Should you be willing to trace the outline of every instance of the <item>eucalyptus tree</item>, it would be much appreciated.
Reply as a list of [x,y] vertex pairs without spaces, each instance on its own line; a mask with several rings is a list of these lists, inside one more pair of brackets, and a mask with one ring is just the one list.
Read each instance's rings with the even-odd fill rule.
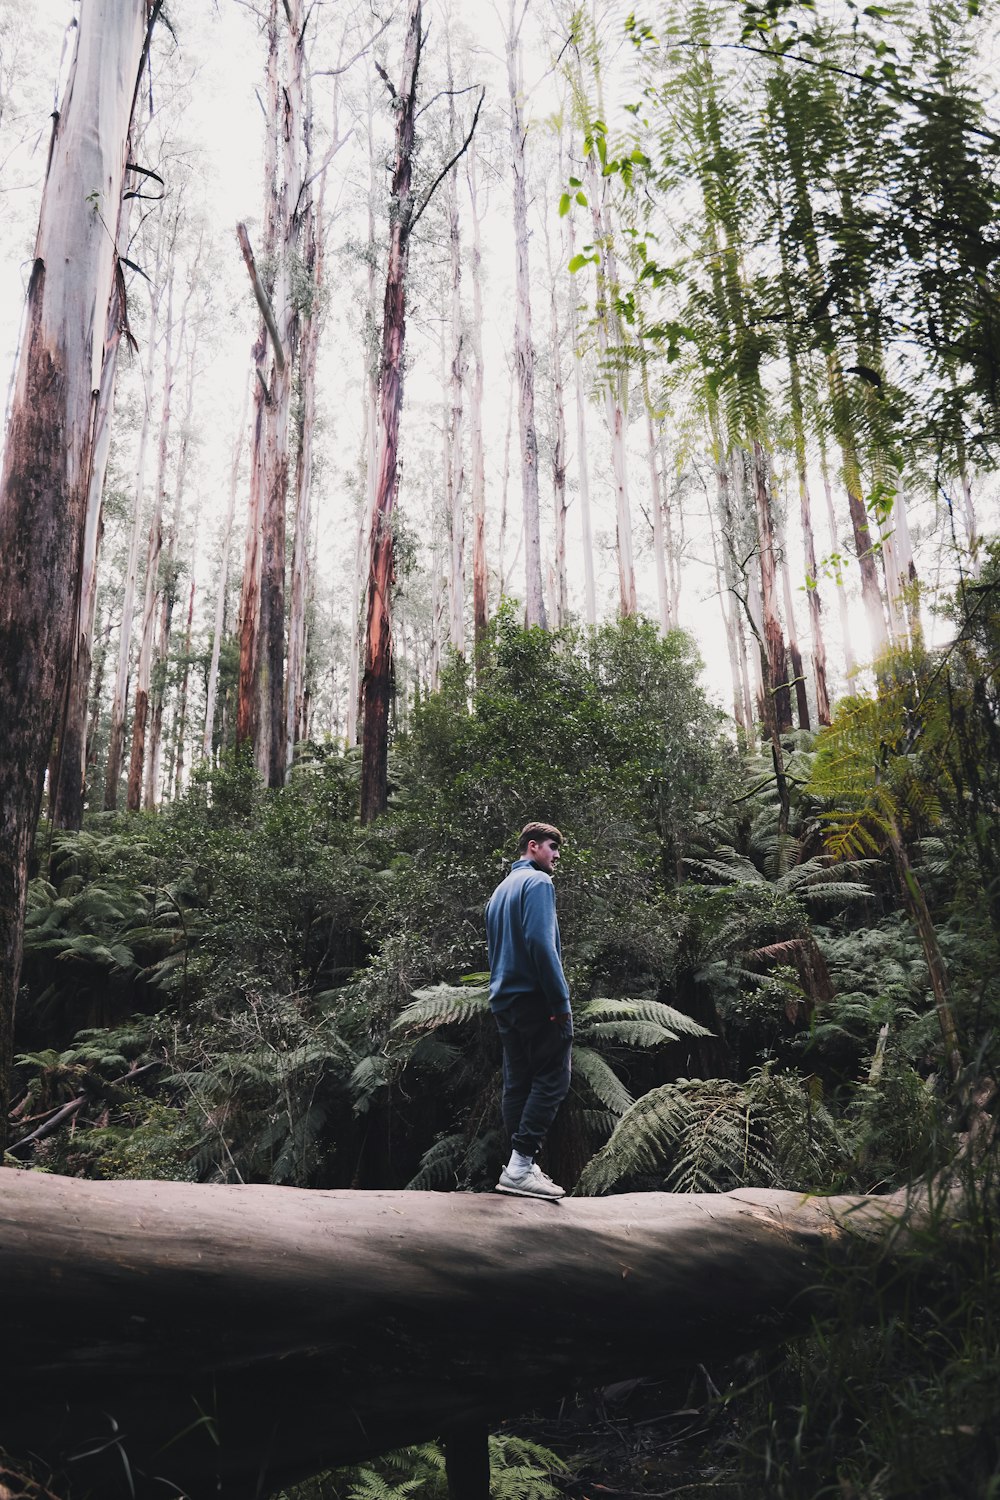
[[516,281],[514,346],[518,388],[518,419],[520,436],[523,526],[526,579],[526,620],[529,625],[547,626],[542,577],[538,459],[538,444],[535,417],[535,352],[532,340],[527,187],[526,127],[523,120],[524,91],[520,33],[527,10],[526,0],[517,19],[515,15],[515,0],[509,0],[506,37],[506,52],[512,175]]
[[285,669],[285,543],[290,461],[289,446],[292,395],[303,313],[292,277],[300,256],[304,224],[312,211],[310,161],[312,124],[307,86],[311,12],[298,0],[271,0],[265,22],[267,40],[264,229],[262,262],[259,267],[242,224],[239,239],[263,321],[253,352],[257,375],[251,457],[251,512],[241,608],[241,650],[238,740],[252,743],[257,769],[270,786],[282,785],[286,770]]
[[[630,495],[627,467],[627,440],[630,355],[620,310],[621,295],[614,205],[609,182],[616,169],[609,156],[598,14],[595,9],[588,19],[581,8],[569,21],[574,63],[567,68],[576,124],[582,135],[583,180],[571,179],[576,202],[590,211],[592,241],[585,251],[569,261],[573,272],[592,262],[596,273],[596,299],[593,324],[598,355],[598,379],[602,394],[610,442],[616,517],[616,544],[619,578],[619,613],[623,618],[637,613]],[[571,194],[564,195],[561,206],[564,213],[571,207]]]
[[140,648],[136,667],[131,748],[127,786],[127,809],[136,812],[141,804],[153,661],[154,641],[163,537],[163,516],[167,485],[167,469],[173,406],[172,401],[177,359],[174,320],[174,289],[176,270],[176,217],[166,270],[166,307],[163,338],[163,370],[152,512],[150,517],[145,566]]
[[477,147],[473,140],[467,157],[467,176],[472,234],[471,265],[472,296],[470,388],[470,482],[473,522],[472,558],[473,566],[473,626],[474,648],[477,655],[485,641],[489,615],[488,574],[486,543],[486,488],[483,413],[485,377],[482,337],[483,306],[482,240]]
[[24,335],[16,375],[0,479],[0,847],[0,1140],[5,1139],[15,1003],[20,977],[29,851],[35,830],[58,710],[69,677],[94,443],[94,391],[100,387],[104,339],[116,272],[115,233],[127,164],[126,147],[138,78],[149,31],[159,8],[155,0],[95,0],[81,11],[71,71],[52,135],[29,286]]

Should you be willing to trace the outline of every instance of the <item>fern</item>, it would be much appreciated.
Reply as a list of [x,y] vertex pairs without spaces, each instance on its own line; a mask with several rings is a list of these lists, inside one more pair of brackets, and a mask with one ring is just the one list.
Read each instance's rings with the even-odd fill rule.
[[633,1106],[633,1097],[607,1062],[591,1048],[575,1044],[572,1053],[572,1065],[575,1078],[583,1080],[600,1104],[616,1116],[621,1116]]
[[580,1026],[589,1028],[592,1024],[636,1021],[648,1024],[669,1035],[669,1040],[677,1040],[680,1036],[703,1037],[712,1034],[684,1013],[664,1003],[648,999],[617,999],[599,998],[588,1002],[580,1008],[578,1013]]
[[620,1120],[610,1139],[586,1166],[575,1191],[580,1194],[598,1194],[610,1191],[625,1179],[652,1176],[669,1192],[714,1192],[742,1185],[779,1186],[796,1179],[797,1174],[816,1180],[842,1159],[843,1145],[831,1116],[813,1100],[797,1079],[761,1071],[743,1085],[726,1080],[680,1080],[645,1093]]
[[415,991],[413,1001],[404,1008],[393,1024],[393,1029],[431,1028],[453,1023],[465,1023],[482,1016],[489,1008],[489,993],[487,987],[442,984]]

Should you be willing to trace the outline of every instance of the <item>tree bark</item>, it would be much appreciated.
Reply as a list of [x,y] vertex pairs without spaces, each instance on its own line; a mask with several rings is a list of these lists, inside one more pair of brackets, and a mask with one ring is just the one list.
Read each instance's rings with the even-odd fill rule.
[[[579,345],[578,336],[576,298],[570,295],[570,334],[573,353],[577,449],[577,467],[581,522],[581,537],[583,556],[586,624],[593,628],[597,622],[593,534],[590,497],[586,413],[586,400],[583,381],[584,354]],[[569,260],[575,255],[575,233],[572,213],[568,218],[568,242]]]
[[173,351],[173,290],[174,256],[172,245],[168,262],[167,309],[165,331],[164,377],[159,434],[157,466],[153,508],[148,538],[140,651],[136,673],[132,738],[126,803],[128,811],[138,811],[141,803],[152,668],[155,616],[163,535],[162,519],[165,496],[173,382],[175,370]]
[[783,522],[775,521],[775,530],[779,559],[788,642],[788,653],[790,661],[796,702],[796,711],[799,728],[807,731],[811,728],[807,689],[802,656],[798,643],[790,569],[788,561],[786,536]]
[[295,508],[285,721],[285,747],[286,769],[292,762],[295,744],[306,736],[306,610],[309,593],[309,540],[311,525],[311,498],[313,463],[313,437],[316,409],[316,380],[321,314],[321,297],[323,284],[324,236],[323,215],[325,174],[321,178],[318,204],[308,206],[305,234],[304,269],[310,280],[309,304],[303,322],[300,358],[300,385],[296,435]]
[[264,1494],[322,1469],[521,1412],[536,1402],[624,1378],[656,1375],[779,1342],[837,1301],[830,1266],[890,1260],[918,1243],[927,1226],[960,1217],[960,1207],[941,1192],[829,1198],[760,1189],[713,1195],[636,1194],[551,1204],[464,1193],[315,1191],[131,1181],[95,1182],[0,1170],[0,1311],[6,1352],[0,1374],[0,1444],[13,1458],[31,1451],[68,1476],[76,1492],[98,1493],[106,1500],[164,1494],[167,1480],[193,1499]]
[[787,680],[787,667],[785,646],[777,603],[777,566],[768,457],[759,441],[754,439],[751,460],[752,478],[758,530],[763,624],[763,637],[766,648],[776,730],[780,734],[792,726],[791,703]]
[[[562,350],[562,334],[559,323],[558,302],[558,279],[553,265],[546,205],[543,221],[550,299],[550,350],[552,390],[552,474],[554,519],[553,610],[556,628],[560,629],[568,623],[568,589],[566,543],[568,503],[567,494],[567,437]],[[562,154],[560,150],[560,180],[562,176]]]
[[[446,478],[448,498],[448,524],[450,543],[449,591],[449,636],[452,649],[462,657],[465,652],[465,532],[463,502],[464,473],[463,456],[463,396],[466,361],[461,302],[461,244],[456,173],[452,172],[448,178],[447,208],[449,233],[450,271],[450,327],[452,346],[449,374],[450,405],[449,424],[449,466]],[[446,33],[447,75],[449,98],[449,154],[454,155],[457,144],[450,36]]]
[[129,126],[147,23],[154,11],[148,0],[92,0],[81,13],[71,74],[53,135],[28,294],[24,337],[17,369],[0,480],[0,1147],[5,1136],[15,1003],[20,977],[29,852],[37,823],[45,773],[70,664],[79,597],[81,556],[93,457],[95,393],[99,390],[107,319],[115,272],[114,226],[118,225]]
[[160,279],[163,238],[163,221],[161,217],[155,261],[154,280],[143,385],[144,397],[136,466],[132,521],[126,571],[117,668],[110,720],[109,744],[104,789],[104,810],[117,810],[124,747],[132,634],[138,573],[138,563],[144,507],[145,467],[151,420],[149,394],[152,388],[157,329],[162,288]]
[[637,606],[626,454],[626,405],[628,389],[627,373],[614,368],[623,358],[623,331],[612,304],[619,287],[611,224],[600,202],[600,181],[593,152],[588,155],[586,166],[595,244],[598,253],[596,325],[606,415],[610,437],[616,505],[616,540],[619,574],[619,615],[624,618],[636,615]]
[[516,285],[515,334],[515,358],[519,395],[519,425],[521,449],[522,495],[526,576],[526,624],[547,628],[542,578],[537,434],[535,422],[534,393],[535,356],[531,333],[530,281],[528,243],[525,132],[521,115],[522,91],[519,25],[515,25],[514,0],[510,0],[506,48],[512,158]]
[[469,153],[468,176],[472,224],[472,256],[471,260],[473,305],[471,332],[472,352],[472,385],[470,406],[471,488],[473,523],[473,616],[474,650],[477,656],[485,641],[488,625],[488,578],[486,546],[485,465],[483,430],[483,404],[485,376],[482,343],[482,323],[483,319],[481,229],[478,205],[477,153],[474,143]]
[[403,357],[406,321],[406,286],[411,222],[413,217],[412,168],[417,85],[421,48],[421,0],[409,0],[401,82],[394,100],[396,108],[395,156],[391,199],[393,206],[384,306],[380,371],[379,437],[374,509],[372,518],[363,697],[364,706],[361,787],[361,821],[368,824],[386,809],[388,794],[387,765],[390,703],[392,691],[392,590],[394,582],[393,514],[396,501],[399,427],[402,408]]
[[230,551],[241,455],[246,433],[249,393],[249,383],[245,388],[242,410],[233,444],[228,505],[223,528],[219,581],[217,591],[212,650],[207,684],[205,718],[202,746],[203,760],[210,760],[212,755],[220,655],[228,581]]
[[[80,830],[83,819],[86,782],[89,692],[97,590],[97,563],[103,531],[103,491],[110,451],[115,382],[119,344],[126,320],[124,277],[118,269],[114,277],[105,336],[102,368],[95,412],[93,446],[81,564],[77,630],[54,776],[50,783],[53,825],[58,828]],[[118,242],[121,246],[124,225],[120,223]]]

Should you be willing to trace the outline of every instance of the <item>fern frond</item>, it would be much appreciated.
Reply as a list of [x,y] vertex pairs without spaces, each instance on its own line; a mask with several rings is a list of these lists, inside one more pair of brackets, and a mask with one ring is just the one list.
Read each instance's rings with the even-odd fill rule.
[[444,983],[413,992],[413,1001],[404,1008],[393,1023],[393,1029],[415,1028],[419,1027],[430,1028],[452,1023],[465,1023],[482,1016],[489,1008],[489,993],[487,987],[449,985]]
[[580,1024],[590,1029],[594,1022],[634,1021],[648,1023],[670,1033],[670,1039],[675,1040],[680,1036],[705,1037],[712,1035],[709,1031],[684,1013],[662,1002],[646,999],[621,999],[597,998],[584,1004],[578,1011]]
[[583,1080],[600,1103],[617,1116],[623,1115],[633,1104],[632,1096],[610,1066],[598,1053],[587,1047],[575,1044],[572,1053],[572,1064],[575,1075]]

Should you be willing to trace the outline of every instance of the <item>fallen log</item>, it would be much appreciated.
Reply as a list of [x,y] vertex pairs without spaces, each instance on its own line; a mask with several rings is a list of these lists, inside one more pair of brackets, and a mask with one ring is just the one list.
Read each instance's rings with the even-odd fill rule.
[[74,1496],[261,1496],[309,1474],[443,1434],[473,1431],[571,1391],[732,1355],[790,1335],[821,1304],[826,1267],[872,1252],[895,1255],[943,1211],[925,1192],[876,1197],[815,1198],[793,1192],[745,1190],[715,1195],[637,1194],[550,1204],[496,1195],[333,1191],[135,1181],[94,1182],[0,1169],[0,1448],[15,1457],[33,1454],[68,1478]]

